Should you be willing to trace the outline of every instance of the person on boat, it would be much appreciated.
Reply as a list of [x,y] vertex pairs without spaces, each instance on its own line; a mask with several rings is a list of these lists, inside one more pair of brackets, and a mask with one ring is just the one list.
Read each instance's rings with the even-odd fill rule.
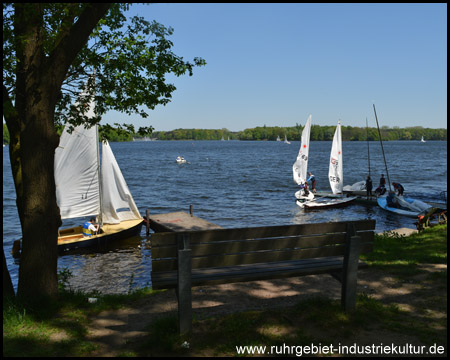
[[368,175],[365,183],[367,195],[367,199],[370,199],[372,196],[372,187],[373,189],[372,181],[369,175]]
[[309,177],[308,178],[306,181],[311,181],[311,189],[313,193],[316,193],[316,180],[314,175],[310,172],[308,172]]
[[384,187],[385,189],[386,185],[386,179],[384,178],[384,174],[381,174],[380,182],[379,183],[379,187]]
[[310,195],[309,194],[308,187],[308,185],[306,181],[302,184],[300,184],[300,190],[301,188],[303,190],[303,194],[301,195],[306,196]]
[[90,236],[95,235],[98,233],[99,229],[99,225],[97,224],[95,224],[95,218],[91,218],[90,220],[85,222],[83,225],[83,235],[86,236]]
[[399,196],[402,196],[404,191],[404,187],[399,183],[393,182],[392,184],[394,188],[397,192],[398,197]]
[[397,200],[395,196],[395,192],[390,191],[386,198],[388,208],[389,207],[394,208],[398,208],[399,206],[397,202]]
[[377,196],[384,195],[386,191],[386,189],[384,185],[379,185],[375,191],[375,192]]

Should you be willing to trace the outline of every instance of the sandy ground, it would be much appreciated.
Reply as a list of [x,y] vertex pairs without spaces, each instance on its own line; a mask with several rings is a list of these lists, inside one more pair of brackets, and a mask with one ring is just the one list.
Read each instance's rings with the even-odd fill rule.
[[[340,299],[340,283],[329,275],[312,275],[298,278],[293,278],[218,285],[214,286],[199,286],[192,289],[193,316],[197,319],[247,310],[263,309],[290,306],[307,297],[321,295],[334,299]],[[100,349],[92,356],[115,356],[119,354],[118,349],[128,341],[147,334],[145,327],[158,317],[177,313],[177,302],[174,290],[169,290],[150,297],[137,303],[131,308],[103,312],[93,318],[89,330],[89,338],[100,345]],[[421,274],[404,282],[384,272],[368,268],[360,270],[358,274],[358,292],[369,294],[374,298],[386,303],[395,303],[403,310],[413,313],[418,312],[423,299],[423,292],[426,282],[422,281],[425,275]],[[382,343],[385,336],[385,343],[392,343],[392,334],[368,334],[360,333],[360,341],[377,338]],[[447,264],[440,265],[424,265],[420,267],[427,272],[438,272],[447,270]],[[446,290],[429,288],[427,293],[432,297],[446,297]],[[398,229],[398,233],[408,235],[412,229]],[[396,340],[404,343],[415,340],[406,337]],[[446,312],[436,314],[436,316],[447,316]]]

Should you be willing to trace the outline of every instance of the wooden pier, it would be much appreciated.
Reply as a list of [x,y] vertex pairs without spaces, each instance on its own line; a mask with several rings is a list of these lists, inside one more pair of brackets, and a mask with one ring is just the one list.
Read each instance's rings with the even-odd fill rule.
[[178,212],[150,215],[149,218],[149,227],[155,232],[172,232],[191,231],[204,230],[221,229],[222,227],[213,223],[197,217],[185,212]]

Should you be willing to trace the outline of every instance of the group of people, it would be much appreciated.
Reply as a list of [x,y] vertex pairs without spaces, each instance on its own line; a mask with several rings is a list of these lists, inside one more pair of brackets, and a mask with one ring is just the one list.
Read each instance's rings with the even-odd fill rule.
[[[382,195],[386,193],[386,180],[383,173],[381,175],[380,181],[379,185],[375,191],[375,192],[377,196]],[[366,184],[367,197],[369,200],[372,196],[372,187],[373,189],[371,177],[367,175]],[[396,191],[398,196],[402,196],[404,191],[404,187],[399,183],[397,182],[393,182],[392,184],[394,188],[394,192],[392,193],[392,197]],[[389,196],[391,195],[391,191],[388,195]]]
[[[316,191],[316,179],[314,175],[310,172],[308,172],[309,177],[306,179],[305,183],[300,185],[300,188],[304,190],[305,195],[308,195],[308,182],[311,182],[311,190],[314,194]],[[379,185],[375,191],[376,196],[383,195],[386,193],[386,179],[382,173],[379,184]],[[367,197],[369,199],[373,196],[372,192],[373,184],[370,176],[368,175],[365,183],[366,187]],[[404,191],[404,187],[399,183],[393,182],[394,191],[396,191],[398,196],[402,196]]]

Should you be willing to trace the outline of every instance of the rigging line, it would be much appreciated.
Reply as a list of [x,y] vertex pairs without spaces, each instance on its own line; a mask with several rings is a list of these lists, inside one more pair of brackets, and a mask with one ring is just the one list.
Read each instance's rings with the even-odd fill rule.
[[83,196],[82,194],[82,199],[85,200],[87,199],[88,195],[89,192],[91,187],[95,180],[98,174],[98,170],[99,166],[97,163],[97,169],[96,173],[93,174],[92,178],[88,187],[84,195],[84,198]]
[[381,147],[386,170],[388,185],[389,183],[389,191],[392,192],[390,178],[389,180],[389,175],[387,165],[384,151],[381,134],[379,126],[376,111],[374,103],[373,105],[374,111],[377,124],[377,128],[378,130]]
[[368,121],[366,116],[366,131],[367,135],[366,136],[367,140],[368,154],[368,168],[369,176],[371,175],[370,166],[370,155],[369,142],[369,138]]

